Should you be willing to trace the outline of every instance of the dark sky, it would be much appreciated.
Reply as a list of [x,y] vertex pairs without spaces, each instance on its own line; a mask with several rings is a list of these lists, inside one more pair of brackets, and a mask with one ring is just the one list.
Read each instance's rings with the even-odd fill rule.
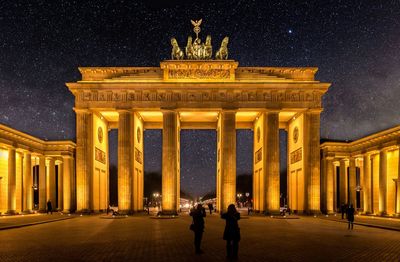
[[[227,0],[213,1],[92,1],[1,1],[0,8],[0,122],[43,139],[75,139],[75,116],[73,110],[73,97],[65,86],[65,82],[77,81],[80,77],[77,66],[156,66],[170,55],[170,37],[176,37],[181,47],[193,30],[189,20],[203,18],[201,37],[212,34],[214,46],[218,46],[224,35],[230,36],[229,50],[231,58],[239,61],[241,66],[319,66],[318,80],[333,83],[323,100],[324,110],[321,116],[321,138],[351,140],[400,124],[399,100],[400,96],[400,1],[257,1],[248,0],[238,1]],[[182,167],[182,187],[201,193],[206,191],[215,184],[215,134],[211,131],[182,131],[182,150],[184,163]],[[252,131],[239,131],[238,139],[238,173],[251,173],[252,153]],[[160,153],[161,132],[146,131],[146,171],[159,170],[158,159],[147,156],[155,156]],[[111,137],[116,140],[116,131]]]

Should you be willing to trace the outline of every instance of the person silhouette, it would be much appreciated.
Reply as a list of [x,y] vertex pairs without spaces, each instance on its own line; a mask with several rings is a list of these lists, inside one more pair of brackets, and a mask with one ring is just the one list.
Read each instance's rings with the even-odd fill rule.
[[50,198],[47,203],[47,214],[50,212],[52,215],[52,204]]
[[195,252],[196,254],[200,254],[205,253],[200,249],[202,237],[204,230],[204,217],[206,217],[206,213],[205,208],[202,207],[202,204],[198,204],[196,208],[196,209],[191,210],[190,215],[193,219],[193,227],[191,227],[194,232],[194,238]]
[[354,217],[355,210],[352,204],[350,204],[347,209],[347,215],[348,225],[348,229],[353,229]]
[[221,218],[226,220],[225,230],[224,231],[223,235],[223,239],[226,240],[226,244],[227,256],[228,259],[237,259],[238,257],[238,244],[240,240],[240,229],[238,225],[238,220],[240,220],[240,213],[238,213],[236,209],[234,204],[230,204],[228,207],[227,212],[222,214]]

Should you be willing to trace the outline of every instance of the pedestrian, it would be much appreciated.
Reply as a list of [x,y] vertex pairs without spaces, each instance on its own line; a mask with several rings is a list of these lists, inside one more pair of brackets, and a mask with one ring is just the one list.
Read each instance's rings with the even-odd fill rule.
[[347,209],[347,215],[348,225],[348,229],[353,229],[354,217],[355,210],[352,204],[351,203]]
[[213,204],[211,203],[209,203],[208,206],[210,214],[211,216],[213,209]]
[[192,224],[190,227],[191,230],[194,231],[194,240],[195,252],[196,254],[200,254],[205,253],[201,250],[200,245],[201,247],[201,242],[204,230],[204,217],[206,217],[206,213],[205,208],[203,208],[202,204],[198,204],[196,208],[191,210],[190,215],[193,219]]
[[221,215],[221,218],[226,220],[226,224],[225,229],[223,235],[223,239],[226,240],[226,244],[227,256],[228,259],[237,259],[238,257],[238,244],[240,240],[240,229],[238,225],[238,220],[240,220],[240,213],[238,213],[234,205],[235,204],[229,204],[227,212]]
[[344,216],[346,207],[344,203],[342,203],[340,208],[341,212],[342,219],[344,219]]
[[50,198],[47,203],[47,214],[49,214],[49,211],[52,215],[52,204]]

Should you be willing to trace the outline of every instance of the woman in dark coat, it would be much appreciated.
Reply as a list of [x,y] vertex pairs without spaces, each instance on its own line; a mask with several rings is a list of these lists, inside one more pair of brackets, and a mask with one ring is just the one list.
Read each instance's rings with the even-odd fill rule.
[[347,209],[347,213],[348,225],[348,229],[353,229],[354,217],[355,210],[352,204],[351,203]]
[[238,213],[234,205],[235,204],[232,204],[228,206],[228,211],[225,213],[221,215],[221,218],[226,220],[226,224],[223,236],[223,238],[227,243],[226,247],[227,251],[227,258],[230,259],[236,259],[238,256],[238,243],[240,240],[240,229],[238,225],[238,220],[240,220],[240,213]]
[[206,212],[204,208],[203,209],[202,204],[198,204],[196,209],[194,209],[190,212],[190,216],[192,216],[193,220],[193,224],[191,227],[195,234],[194,239],[195,250],[196,254],[202,254],[203,252],[200,248],[202,237],[204,230],[204,217],[206,217]]

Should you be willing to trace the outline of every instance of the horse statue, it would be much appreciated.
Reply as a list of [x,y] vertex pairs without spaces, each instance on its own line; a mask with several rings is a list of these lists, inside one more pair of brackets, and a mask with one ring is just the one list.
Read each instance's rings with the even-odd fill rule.
[[185,50],[186,54],[186,58],[190,60],[194,59],[193,58],[193,54],[194,50],[193,49],[192,38],[190,35],[188,38],[187,44]]
[[171,38],[172,51],[171,52],[171,59],[174,60],[182,60],[184,58],[184,54],[182,50],[180,48],[176,39],[175,38]]
[[222,42],[221,45],[220,49],[216,52],[215,58],[218,60],[227,60],[228,58],[228,50],[227,46],[229,42],[229,37],[225,37]]
[[203,59],[211,59],[212,57],[212,52],[211,37],[209,34],[206,38],[206,40],[203,50]]

